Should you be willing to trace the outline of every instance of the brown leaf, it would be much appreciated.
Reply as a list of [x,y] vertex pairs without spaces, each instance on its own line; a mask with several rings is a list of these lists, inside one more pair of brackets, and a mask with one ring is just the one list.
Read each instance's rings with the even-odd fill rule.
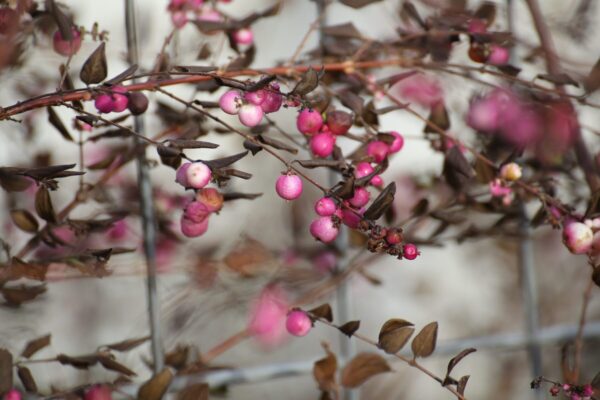
[[473,177],[473,170],[460,149],[458,147],[460,146],[454,146],[448,151],[444,160],[443,170],[443,174],[448,184],[454,189],[458,191]]
[[224,258],[223,260],[227,267],[233,271],[243,276],[248,277],[255,276],[269,266],[269,262],[273,259],[272,253],[261,243],[251,238],[247,238],[230,251]]
[[292,154],[297,154],[298,152],[299,151],[295,148],[289,145],[278,140],[265,135],[259,135],[259,139],[261,142],[277,149],[286,151]]
[[340,0],[341,3],[352,8],[356,9],[361,8],[370,4],[381,1],[382,0]]
[[187,363],[191,348],[189,346],[181,345],[177,345],[175,349],[165,355],[165,364],[172,367],[177,370],[179,370],[185,367]]
[[0,348],[0,393],[5,393],[10,390],[13,386],[13,358],[11,353],[7,350],[3,348]]
[[71,366],[77,369],[87,369],[92,366],[98,363],[98,355],[94,354],[81,356],[69,356],[64,354],[60,354],[56,356],[57,361],[62,364]]
[[13,221],[17,227],[26,232],[33,233],[37,232],[39,227],[38,223],[36,219],[29,211],[25,210],[21,210],[17,209],[18,210],[11,210],[10,214]]
[[584,88],[588,94],[593,92],[600,88],[600,58],[598,60],[589,73],[584,82]]
[[311,316],[315,318],[319,318],[327,320],[328,322],[332,322],[333,320],[333,316],[331,307],[329,304],[325,303],[313,309],[308,311],[308,312]]
[[382,216],[392,204],[393,202],[396,190],[396,186],[394,182],[392,182],[386,186],[386,187],[377,197],[365,212],[363,217],[370,220],[376,220]]
[[457,392],[462,395],[464,395],[465,389],[470,376],[468,375],[461,377],[458,383],[457,388]]
[[43,336],[30,341],[27,343],[23,351],[21,352],[21,356],[28,359],[40,350],[50,345],[51,341],[51,335],[50,334]]
[[208,384],[204,383],[198,383],[200,384],[195,384],[188,386],[182,390],[177,394],[177,400],[209,400],[209,388]]
[[143,384],[140,388],[137,395],[137,400],[161,400],[163,396],[166,392],[173,378],[173,374],[169,368],[164,368],[161,372],[154,376],[148,381]]
[[411,216],[416,217],[422,216],[423,215],[428,212],[429,208],[429,200],[426,198],[422,198],[415,204],[411,210]]
[[24,366],[17,366],[17,373],[26,391],[32,393],[38,393],[37,385],[30,370]]
[[323,345],[327,353],[327,356],[315,362],[313,368],[313,375],[318,384],[320,390],[327,392],[334,390],[336,387],[336,381],[335,376],[337,369],[337,360],[335,355],[330,351],[326,345]]
[[592,380],[591,383],[592,388],[597,391],[600,390],[600,372],[598,372]]
[[50,223],[57,223],[57,218],[53,207],[48,189],[44,187],[40,187],[36,193],[35,202],[35,208],[38,215],[43,219]]
[[302,76],[299,82],[295,86],[290,94],[294,94],[298,95],[303,96],[311,92],[317,88],[319,84],[319,77],[317,72],[313,69],[309,68]]
[[[450,128],[450,120],[445,106],[441,101],[432,106],[428,120],[441,130],[446,131]],[[440,133],[436,129],[428,124],[426,124],[423,132],[430,133]]]
[[253,200],[262,196],[262,193],[245,193],[235,192],[231,192],[229,193],[224,193],[223,195],[224,201],[231,201],[241,199]]
[[121,352],[125,352],[131,350],[148,341],[150,339],[149,335],[144,337],[132,339],[129,339],[119,342],[104,346],[110,349]]
[[361,97],[349,90],[345,90],[338,94],[338,96],[342,104],[350,109],[358,116],[362,116],[364,111],[364,101]]
[[377,354],[363,352],[355,356],[344,368],[342,372],[341,382],[343,386],[353,388],[357,387],[376,374],[392,371],[390,367],[383,357]]
[[183,149],[209,148],[212,149],[220,147],[218,144],[204,141],[184,139],[169,139],[169,142],[172,147]]
[[105,369],[117,372],[124,375],[129,376],[136,376],[136,373],[125,366],[116,361],[110,354],[101,354],[97,357],[99,362]]
[[0,168],[0,186],[5,190],[11,192],[20,192],[25,190],[31,186],[32,182],[28,179],[16,173],[15,168],[6,167],[8,168]]
[[478,157],[477,156],[475,163],[475,175],[478,181],[485,184],[495,179],[496,175],[495,169],[487,163]]
[[321,167],[325,167],[337,169],[342,169],[345,167],[345,163],[335,160],[316,159],[314,160],[294,160],[303,167],[308,169],[312,169]]
[[476,351],[476,349],[474,348],[469,348],[462,351],[457,355],[450,360],[448,364],[446,376],[443,385],[446,385],[446,381],[449,377],[454,367],[463,359],[468,355]]
[[358,39],[362,39],[362,36],[358,29],[350,22],[347,23],[324,27],[323,29],[323,33],[330,36],[339,37]]
[[338,329],[348,337],[352,337],[357,330],[359,329],[360,325],[360,321],[356,320],[357,321],[350,321],[344,324],[338,328]]
[[14,306],[18,306],[25,302],[30,301],[34,299],[40,295],[46,292],[45,285],[29,286],[22,285],[20,286],[9,287],[5,286],[0,288],[0,292],[3,296],[9,305]]
[[64,139],[73,142],[73,139],[69,132],[58,115],[51,106],[47,106],[48,116],[48,121],[57,129]]
[[212,169],[217,169],[226,167],[240,160],[245,157],[249,153],[246,151],[230,156],[213,160],[202,161]]
[[390,319],[384,323],[379,333],[378,346],[388,354],[394,354],[400,351],[408,341],[414,332],[414,325],[410,322],[403,319]]
[[412,342],[411,347],[415,358],[420,357],[427,357],[433,353],[435,349],[437,340],[438,322],[433,322],[426,325],[415,337]]
[[130,65],[127,69],[120,73],[116,76],[110,79],[105,82],[105,85],[109,85],[111,86],[118,85],[118,84],[134,75],[138,68],[138,64]]
[[557,85],[571,85],[579,88],[579,83],[572,78],[568,75],[564,73],[560,73],[558,74],[538,74],[537,78],[548,81]]
[[102,42],[84,63],[80,72],[80,78],[86,85],[100,83],[107,77],[108,70],[107,69],[107,64],[105,52],[105,42]]

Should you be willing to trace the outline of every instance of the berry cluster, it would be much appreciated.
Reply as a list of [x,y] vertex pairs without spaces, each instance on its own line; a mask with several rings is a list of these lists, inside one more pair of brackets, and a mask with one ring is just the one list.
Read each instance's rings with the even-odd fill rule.
[[281,107],[283,103],[283,98],[279,86],[275,81],[265,88],[251,92],[245,92],[238,90],[231,90],[222,95],[219,101],[220,108],[226,113],[232,115],[238,115],[239,121],[244,125],[248,127],[256,127],[262,120],[264,114],[272,113],[278,111]]
[[99,113],[121,112],[127,109],[134,115],[139,115],[144,113],[148,107],[148,99],[142,92],[136,92],[128,93],[124,87],[116,86],[111,88],[109,92],[99,94],[95,98],[95,106]]
[[594,390],[592,385],[588,384],[581,386],[572,385],[568,384],[556,384],[549,389],[550,394],[554,397],[558,396],[562,390],[565,396],[568,396],[569,400],[590,400],[594,394]]
[[368,236],[367,245],[367,249],[372,252],[385,252],[390,255],[396,256],[400,259],[415,260],[420,254],[416,245],[411,243],[403,243],[404,241],[402,230],[398,228],[386,228],[369,221],[361,221],[358,228],[362,232]]

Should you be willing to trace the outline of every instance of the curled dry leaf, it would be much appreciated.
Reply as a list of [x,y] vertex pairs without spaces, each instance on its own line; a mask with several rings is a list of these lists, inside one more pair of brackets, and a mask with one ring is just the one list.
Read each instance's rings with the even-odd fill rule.
[[396,190],[396,184],[393,182],[386,186],[386,187],[378,196],[364,213],[364,218],[371,220],[376,220],[382,216],[388,209],[392,205],[394,198]]
[[357,330],[359,329],[360,325],[360,321],[356,320],[357,321],[350,321],[344,324],[338,328],[338,329],[348,337],[352,337]]
[[35,208],[37,213],[41,218],[50,223],[54,223],[58,222],[50,196],[48,189],[44,187],[40,187],[36,193],[35,202]]
[[48,121],[56,128],[63,138],[69,141],[73,142],[73,139],[68,130],[58,115],[51,106],[47,107],[48,115]]
[[24,349],[21,353],[21,356],[25,358],[29,358],[42,349],[50,345],[51,341],[51,335],[49,334],[44,336],[43,336],[30,341],[27,343]]
[[209,400],[209,388],[208,384],[204,383],[198,383],[200,384],[195,384],[188,386],[179,392],[177,396],[177,400]]
[[8,304],[12,306],[20,306],[22,303],[30,301],[34,299],[47,291],[45,285],[39,285],[31,286],[21,285],[19,286],[15,286],[9,287],[5,286],[0,288],[0,292],[3,296]]
[[373,376],[382,373],[391,371],[390,367],[383,357],[374,353],[359,353],[345,366],[342,372],[341,382],[343,386],[353,388],[357,387]]
[[379,333],[378,346],[387,353],[394,354],[400,351],[408,341],[414,332],[414,325],[410,322],[403,319],[390,319],[384,323]]
[[106,345],[105,347],[115,351],[124,352],[131,350],[148,341],[150,338],[149,336],[145,336],[145,337],[130,339],[115,343]]
[[412,342],[411,347],[415,358],[420,357],[427,357],[433,353],[435,349],[437,340],[438,322],[433,322],[426,325],[415,337]]
[[476,351],[476,349],[474,348],[467,348],[451,359],[448,364],[446,376],[446,380],[449,377],[451,372],[456,365],[463,359],[468,355]]
[[17,372],[18,376],[22,383],[26,391],[32,393],[37,393],[38,391],[37,385],[30,370],[24,366],[17,366]]
[[7,350],[3,348],[0,348],[0,393],[5,393],[10,390],[13,386],[13,358],[11,353]]
[[169,368],[164,368],[162,371],[154,376],[149,380],[142,385],[139,390],[137,396],[137,400],[161,400],[166,392],[173,378],[173,374]]
[[313,69],[309,68],[302,76],[300,81],[296,85],[290,94],[294,94],[296,95],[303,96],[311,92],[316,89],[319,84],[319,77],[317,72]]
[[315,362],[313,368],[313,375],[318,385],[319,389],[326,393],[328,393],[335,390],[337,386],[335,376],[337,369],[337,357],[329,350],[328,346],[324,344],[325,351],[327,352],[327,356]]
[[39,227],[38,223],[36,219],[29,211],[25,210],[21,210],[17,209],[18,210],[11,210],[10,214],[13,221],[17,227],[26,232],[33,233],[37,232]]
[[314,318],[321,318],[327,320],[328,322],[332,322],[333,320],[333,315],[331,306],[327,303],[325,303],[307,312]]

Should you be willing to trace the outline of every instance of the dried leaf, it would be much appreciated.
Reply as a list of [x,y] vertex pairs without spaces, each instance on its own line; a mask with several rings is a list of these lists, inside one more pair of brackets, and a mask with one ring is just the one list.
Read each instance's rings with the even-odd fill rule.
[[[438,128],[446,132],[450,127],[450,120],[448,115],[447,110],[443,102],[439,102],[432,106],[428,120]],[[440,133],[428,124],[426,124],[423,132],[430,133]]]
[[198,383],[200,384],[195,384],[188,386],[182,390],[177,394],[177,400],[209,400],[209,385],[205,383]]
[[105,42],[102,42],[84,63],[80,72],[80,78],[86,85],[100,83],[107,77],[107,64],[105,52]]
[[244,140],[243,145],[245,149],[249,150],[252,154],[253,155],[255,155],[262,150],[263,150],[263,146],[253,141],[249,140]]
[[312,169],[321,167],[325,167],[337,169],[341,169],[345,168],[345,163],[335,160],[326,160],[319,159],[315,160],[294,160],[303,167],[308,169]]
[[358,116],[362,116],[364,112],[364,100],[359,96],[349,90],[345,90],[338,94],[338,96],[342,104],[350,109]]
[[595,390],[600,390],[600,372],[598,372],[592,380],[591,383],[592,388]]
[[51,106],[47,106],[48,116],[48,121],[57,129],[64,139],[73,142],[73,139],[69,132],[58,115]]
[[360,325],[360,321],[356,320],[357,321],[350,321],[344,324],[338,328],[338,329],[348,337],[352,337],[357,330],[359,329]]
[[326,357],[315,362],[313,368],[313,375],[318,384],[320,390],[324,392],[328,392],[332,390],[336,387],[335,375],[337,370],[337,360],[335,355],[324,344],[324,347],[327,353]]
[[388,354],[394,354],[400,351],[408,341],[414,332],[414,325],[410,322],[403,319],[390,319],[384,323],[379,333],[378,346]]
[[69,356],[64,354],[60,354],[56,356],[57,361],[62,364],[71,366],[77,369],[87,369],[92,366],[98,363],[98,355],[94,354],[81,356]]
[[39,227],[38,223],[36,219],[29,211],[25,210],[11,210],[10,214],[13,221],[17,227],[26,232],[33,233],[37,232]]
[[277,149],[286,151],[292,154],[297,154],[298,150],[297,149],[278,140],[265,135],[260,135],[258,136],[261,142],[266,144]]
[[27,343],[24,349],[21,353],[21,356],[28,359],[36,353],[51,344],[51,335],[49,334],[38,338],[37,338]]
[[579,88],[579,83],[572,78],[568,75],[564,73],[560,73],[558,74],[537,74],[537,78],[548,81],[557,85],[571,85]]
[[333,315],[331,307],[328,303],[325,303],[313,309],[308,311],[311,317],[316,318],[324,319],[328,321],[328,322],[332,322],[333,320]]
[[149,335],[144,337],[132,339],[129,339],[119,342],[104,346],[110,349],[121,352],[125,352],[131,350],[148,341],[150,339]]
[[46,9],[52,16],[57,25],[62,37],[68,41],[72,40],[73,36],[72,30],[72,24],[68,17],[64,14],[60,8],[56,5],[54,0],[48,0],[46,3]]
[[245,193],[235,192],[231,192],[229,193],[224,193],[223,195],[224,201],[231,201],[241,199],[253,200],[262,196],[262,193]]
[[5,190],[11,192],[20,192],[25,190],[31,186],[32,181],[16,173],[15,169],[10,167],[2,168],[0,166],[0,186]]
[[362,39],[362,35],[354,25],[350,22],[347,23],[324,27],[322,32],[326,35],[337,37],[349,38],[358,39]]
[[143,384],[140,388],[137,395],[137,400],[161,400],[166,392],[173,378],[173,374],[169,368],[164,368],[161,372],[154,376],[148,381]]
[[319,77],[317,72],[313,69],[309,68],[302,76],[300,80],[293,89],[290,94],[294,94],[296,95],[303,96],[311,92],[318,87],[319,83]]
[[388,184],[385,189],[381,192],[365,212],[363,217],[370,220],[376,220],[382,216],[393,203],[394,197],[396,190],[396,186],[394,182]]
[[433,353],[435,349],[437,340],[438,322],[433,322],[426,325],[415,337],[412,342],[411,347],[415,358],[420,357],[427,357]]
[[36,193],[35,202],[35,208],[37,213],[41,218],[50,223],[54,223],[58,222],[51,200],[50,195],[48,189],[44,187],[40,187]]
[[464,395],[465,389],[470,376],[468,375],[461,377],[458,383],[457,388],[457,392],[462,395]]
[[177,370],[179,370],[185,367],[187,363],[189,357],[190,351],[190,346],[181,345],[177,345],[175,349],[165,355],[165,364]]
[[375,3],[380,1],[382,0],[340,0],[341,3],[352,8],[356,9],[361,8],[370,4]]
[[496,177],[496,172],[494,168],[490,165],[481,159],[482,158],[477,157],[475,161],[475,175],[478,181],[478,182],[486,184],[495,179]]
[[223,261],[228,268],[237,273],[246,277],[255,276],[268,267],[269,261],[273,260],[273,255],[263,244],[256,240],[250,238],[249,237],[235,247],[224,257]]
[[23,303],[34,299],[47,291],[44,285],[28,286],[22,285],[18,286],[9,287],[5,286],[0,288],[0,292],[3,296],[9,305],[14,306],[19,306]]
[[584,86],[586,93],[590,94],[600,88],[600,58],[598,60],[589,73],[584,82]]
[[429,200],[426,198],[422,198],[415,205],[411,210],[411,216],[414,217],[419,217],[427,213],[429,209]]
[[134,64],[129,67],[125,70],[116,76],[110,79],[105,82],[105,85],[111,85],[109,86],[117,85],[123,81],[129,78],[134,75],[138,68],[138,64]]
[[220,147],[218,144],[204,141],[182,139],[169,139],[170,146],[181,149],[187,149],[208,148],[212,149]]
[[600,287],[600,267],[595,267],[592,275],[592,279],[596,285]]
[[473,170],[460,149],[456,145],[448,151],[444,160],[443,170],[443,174],[448,184],[454,189],[458,191],[473,177]]
[[99,362],[105,369],[117,372],[124,375],[129,376],[136,376],[136,373],[120,363],[113,359],[111,355],[107,354],[102,354],[97,357]]
[[229,166],[234,163],[245,157],[249,153],[246,151],[231,156],[207,161],[202,161],[212,169],[218,169]]
[[30,393],[37,393],[38,391],[37,385],[30,370],[24,366],[17,366],[17,373],[26,391]]
[[457,355],[450,360],[448,364],[446,376],[443,385],[447,385],[446,381],[450,376],[451,372],[456,365],[463,359],[470,354],[476,351],[477,350],[473,348],[469,348],[462,351]]
[[3,348],[0,348],[0,393],[5,393],[12,389],[13,385],[13,358],[11,353],[7,350]]
[[392,371],[390,367],[383,357],[377,354],[363,352],[355,356],[344,368],[342,372],[341,382],[343,386],[353,388],[357,387],[376,374]]

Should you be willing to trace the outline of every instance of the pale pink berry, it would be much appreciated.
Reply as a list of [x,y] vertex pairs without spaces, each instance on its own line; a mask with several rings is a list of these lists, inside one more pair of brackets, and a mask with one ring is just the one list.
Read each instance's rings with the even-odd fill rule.
[[21,400],[22,398],[22,396],[20,392],[16,389],[12,389],[7,392],[6,393],[3,398],[5,400]]
[[311,330],[312,326],[312,322],[310,318],[306,312],[299,310],[294,310],[287,315],[286,324],[286,328],[288,332],[292,335],[300,337],[305,336]]
[[111,390],[109,387],[102,385],[93,385],[85,394],[84,400],[112,400],[112,395]]
[[417,258],[420,254],[418,250],[416,245],[409,243],[404,245],[403,246],[402,250],[403,254],[403,258],[409,260],[413,260]]
[[470,105],[467,117],[467,124],[478,131],[489,132],[493,132],[499,128],[501,120],[501,105],[494,97],[474,100]]
[[116,112],[121,112],[127,109],[128,103],[129,101],[127,96],[123,94],[115,93],[111,96],[113,97],[114,104],[113,102],[114,107],[113,111]]
[[573,221],[568,221],[563,228],[563,242],[572,254],[583,254],[588,252],[592,248],[594,234],[590,228],[581,222]]
[[337,208],[335,201],[329,197],[324,197],[320,199],[315,203],[315,212],[320,216],[329,216],[334,214]]
[[229,90],[220,97],[219,101],[219,105],[221,109],[227,114],[234,115],[238,114],[241,103],[242,96],[240,92],[236,90]]
[[509,181],[515,181],[521,178],[522,174],[521,167],[517,164],[513,162],[501,166],[500,175],[502,179]]
[[237,45],[249,45],[253,44],[254,40],[254,36],[252,30],[248,28],[243,28],[233,32],[233,36],[232,34],[234,40]]
[[399,133],[395,131],[392,131],[388,133],[394,136],[394,141],[389,146],[389,153],[396,153],[400,151],[403,148],[404,144],[404,137]]
[[348,132],[351,127],[353,123],[353,116],[347,112],[341,111],[332,111],[327,113],[326,123],[328,127],[332,134],[337,135],[343,135]]
[[176,182],[186,188],[190,186],[187,179],[187,172],[188,168],[193,164],[189,162],[188,162],[181,164],[176,173]]
[[349,203],[353,206],[357,208],[360,208],[364,206],[369,202],[370,198],[370,194],[368,190],[363,187],[357,187],[354,191],[354,195],[349,201]]
[[69,40],[64,39],[59,29],[56,31],[53,37],[53,47],[56,52],[61,55],[66,56],[71,56],[75,54],[80,49],[82,41],[81,35],[79,31],[72,26],[71,31],[72,38]]
[[303,184],[301,178],[295,174],[289,173],[287,174],[283,174],[277,179],[276,184],[276,191],[279,196],[284,199],[289,200],[293,200],[297,198],[301,195],[303,188]]
[[111,96],[107,94],[102,94],[98,96],[97,96],[94,103],[95,106],[100,113],[109,113],[114,111],[115,107],[114,101],[112,97],[113,96]]
[[210,182],[212,175],[210,168],[205,164],[201,162],[193,162],[187,169],[186,174],[187,182],[189,186],[195,189],[200,189],[206,186]]
[[324,133],[319,133],[313,136],[310,141],[310,147],[313,154],[318,157],[325,158],[330,156],[333,152],[336,140],[332,134],[326,132]]
[[196,201],[202,203],[207,207],[210,212],[216,212],[220,211],[222,207],[224,202],[224,198],[222,194],[218,190],[214,188],[204,188],[199,190],[196,194]]
[[198,201],[192,201],[185,207],[184,212],[184,218],[196,223],[200,223],[207,219],[211,213],[210,208],[205,204]]
[[383,178],[382,179],[380,175],[376,175],[371,179],[370,183],[374,186],[379,187],[383,187],[384,183]]
[[367,154],[373,158],[374,162],[381,163],[387,156],[389,152],[389,147],[385,142],[376,140],[371,142],[367,146]]
[[272,113],[277,111],[281,108],[283,101],[283,97],[280,93],[280,87],[278,83],[274,82],[269,86],[270,90],[265,90],[266,96],[264,100],[261,104],[261,107],[265,113]]
[[188,21],[187,13],[184,11],[176,11],[171,13],[171,20],[174,26],[178,29],[180,29],[186,25]]
[[313,264],[316,270],[323,274],[330,274],[334,270],[337,265],[337,256],[335,252],[330,250],[326,250],[319,253],[313,260]]
[[505,47],[500,46],[496,45],[491,45],[490,49],[490,53],[487,62],[493,65],[506,65],[510,58],[510,54],[509,50]]
[[299,131],[304,134],[310,136],[318,133],[321,128],[323,124],[323,119],[320,113],[312,109],[304,108],[298,115],[296,123]]
[[181,232],[187,237],[197,237],[203,235],[208,230],[208,226],[209,218],[205,218],[199,222],[194,221],[186,217],[186,214],[182,215],[180,223],[181,227]]
[[249,316],[248,331],[252,334],[264,345],[275,345],[281,341],[285,335],[285,322],[289,303],[286,293],[280,288],[276,286],[269,286],[262,290],[257,300],[251,308]]
[[312,236],[324,243],[329,243],[335,240],[338,234],[339,230],[335,224],[330,216],[322,216],[313,221],[310,226],[310,232]]
[[245,93],[244,98],[249,102],[255,105],[261,105],[265,101],[267,97],[267,93],[266,91],[261,89],[253,92],[249,92]]
[[372,173],[374,169],[369,163],[365,162],[361,162],[356,165],[354,173],[356,178],[361,178],[367,176]]
[[248,127],[254,127],[258,125],[261,121],[264,113],[261,107],[253,104],[245,104],[240,107],[238,115],[240,122],[244,125]]

